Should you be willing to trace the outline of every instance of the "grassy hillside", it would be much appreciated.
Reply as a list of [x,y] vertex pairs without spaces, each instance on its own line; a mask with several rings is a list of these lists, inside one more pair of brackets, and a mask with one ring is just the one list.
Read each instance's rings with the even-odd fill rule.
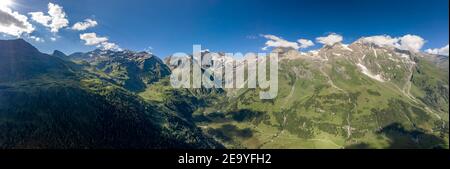
[[[169,98],[171,102],[187,103],[192,104],[199,103],[192,116],[197,123],[207,134],[212,136],[229,148],[448,148],[448,77],[444,76],[437,67],[432,67],[429,62],[423,60],[419,61],[411,78],[412,83],[411,92],[414,97],[407,91],[400,89],[408,83],[407,71],[401,73],[394,69],[388,69],[389,66],[398,68],[395,64],[382,66],[380,71],[386,71],[394,80],[387,82],[381,82],[364,75],[353,62],[347,59],[335,59],[324,64],[308,59],[295,59],[293,60],[284,60],[280,63],[279,82],[279,90],[277,98],[272,100],[259,100],[259,89],[244,89],[237,91],[232,91],[231,97],[227,97],[223,94],[215,98],[197,97],[191,94],[189,101],[184,101],[185,93]],[[174,92],[166,85],[154,85],[140,95],[148,100],[156,100],[167,103],[167,95],[162,93]],[[367,56],[367,63],[375,56]],[[422,73],[423,84],[418,83]],[[384,57],[379,53],[377,57]]]
[[[203,134],[201,130],[191,122],[184,119],[174,112],[164,106],[154,102],[146,102],[138,96],[111,82],[106,77],[102,77],[96,72],[86,71],[80,66],[49,55],[43,54],[31,48],[26,53],[27,49],[20,48],[21,52],[14,52],[15,48],[9,48],[8,52],[0,51],[0,61],[12,58],[14,66],[0,67],[0,72],[4,73],[0,82],[0,148],[5,149],[23,148],[40,149],[79,149],[130,148],[134,149],[175,148],[223,148],[220,144]],[[8,45],[13,46],[24,43],[21,41],[7,41]],[[43,66],[48,64],[50,68],[39,71],[33,71]],[[16,78],[22,75],[33,75],[26,78]],[[53,70],[59,68],[58,72]],[[8,71],[16,73],[6,73]],[[29,66],[24,68],[20,66]]]

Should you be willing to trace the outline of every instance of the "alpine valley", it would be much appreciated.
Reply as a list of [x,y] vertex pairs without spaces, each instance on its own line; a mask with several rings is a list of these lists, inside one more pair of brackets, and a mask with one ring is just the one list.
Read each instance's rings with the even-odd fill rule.
[[[49,54],[43,53],[22,39],[12,40],[0,40],[0,149],[28,148],[33,149],[161,149],[168,148],[201,149],[244,148],[254,149],[277,148],[287,149],[296,148],[364,149],[409,148],[418,149],[449,148],[449,66],[448,56],[409,51],[365,42],[360,39],[348,45],[337,43],[304,53],[290,48],[275,48],[272,52],[279,53],[278,96],[270,100],[260,100],[259,89],[206,89],[175,89],[170,86],[170,75],[176,68],[167,64],[173,57],[169,56],[162,60],[150,53],[125,50],[98,50],[67,55],[59,51]],[[220,53],[218,59],[235,60]]]

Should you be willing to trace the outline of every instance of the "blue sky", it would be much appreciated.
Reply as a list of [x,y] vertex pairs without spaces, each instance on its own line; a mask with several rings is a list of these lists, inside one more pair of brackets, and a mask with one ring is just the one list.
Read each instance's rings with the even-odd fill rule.
[[[342,35],[345,43],[350,43],[363,36],[381,35],[385,34],[394,37],[400,37],[407,34],[413,34],[421,37],[427,41],[422,49],[439,48],[448,44],[449,30],[449,0],[277,0],[129,0],[11,0],[15,2],[9,8],[28,17],[28,21],[36,28],[30,35],[22,35],[42,51],[49,52],[57,49],[69,54],[73,52],[93,50],[95,46],[86,46],[84,41],[80,39],[80,34],[93,32],[98,36],[107,37],[109,42],[114,43],[125,49],[142,50],[152,47],[152,52],[161,57],[178,52],[192,53],[192,44],[201,44],[203,48],[207,48],[214,51],[235,52],[259,52],[267,40],[260,34],[272,34],[290,41],[295,41],[300,38],[308,39],[314,41],[316,45],[305,50],[317,48],[322,46],[316,43],[315,38],[333,33]],[[62,6],[69,22],[68,26],[60,29],[57,33],[52,33],[49,28],[33,21],[28,13],[40,11],[46,14],[48,10],[47,6],[49,2]],[[77,31],[69,28],[74,24],[88,18],[99,22],[96,26],[83,31]],[[29,36],[39,37],[46,42],[38,42],[31,40]],[[12,36],[0,36],[3,40]],[[51,41],[50,37],[58,37],[55,41]]]

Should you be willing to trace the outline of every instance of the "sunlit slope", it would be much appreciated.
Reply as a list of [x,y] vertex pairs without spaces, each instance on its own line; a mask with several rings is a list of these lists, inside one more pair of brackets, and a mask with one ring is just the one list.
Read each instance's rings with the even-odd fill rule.
[[100,78],[95,72],[85,71],[84,67],[71,62],[64,61],[59,58],[41,53],[29,44],[22,40],[13,40],[9,41],[0,41],[0,48],[5,50],[0,50],[0,61],[3,65],[0,69],[2,76],[0,80],[0,148],[7,149],[22,148],[41,149],[94,149],[115,148],[120,149],[125,148],[130,149],[179,148],[221,148],[222,146],[211,138],[205,136],[192,122],[184,120],[172,111],[163,106],[153,102],[144,102],[141,98],[104,78]]
[[[274,51],[280,52],[279,89],[278,96],[271,100],[259,100],[259,89],[227,90],[227,94],[217,99],[194,97],[209,103],[198,107],[193,115],[193,119],[203,128],[204,132],[212,136],[230,148],[439,148],[448,147],[448,71],[440,68],[428,60],[421,54],[369,45],[356,42],[348,46],[339,44],[324,47],[319,51],[312,53],[301,53],[289,50]],[[148,96],[152,92],[158,93],[158,84],[148,90],[144,97]],[[171,91],[169,87],[164,91]]]

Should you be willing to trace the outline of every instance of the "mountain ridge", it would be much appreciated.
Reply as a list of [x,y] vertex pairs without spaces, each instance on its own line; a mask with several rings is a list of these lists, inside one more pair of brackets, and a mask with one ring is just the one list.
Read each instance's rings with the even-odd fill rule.
[[[293,49],[276,48],[273,52],[277,52],[280,56],[279,85],[280,90],[277,98],[270,100],[258,100],[257,95],[258,89],[224,90],[227,96],[198,109],[192,114],[198,125],[203,126],[205,132],[211,135],[228,147],[237,148],[313,148],[317,146],[324,148],[350,148],[363,146],[367,148],[428,148],[435,147],[448,148],[448,132],[448,71],[437,65],[448,62],[448,58],[442,57],[439,64],[429,61],[428,54],[407,51],[394,48],[378,46],[373,44],[356,42],[349,45],[338,43],[331,46],[327,46],[315,51],[303,52]],[[238,137],[236,133],[247,133]]]
[[[38,140],[38,136],[28,137],[14,137],[9,130],[2,132],[7,140],[0,140],[0,147],[58,147],[85,146],[89,148],[101,147],[99,143],[107,143],[105,148],[124,148],[123,143],[130,142],[136,148],[166,147],[221,148],[258,148],[448,148],[448,109],[449,101],[448,72],[445,68],[448,57],[406,51],[364,43],[356,42],[348,45],[338,43],[315,51],[303,52],[291,49],[273,49],[280,55],[279,70],[279,92],[276,98],[269,100],[260,100],[258,96],[259,89],[175,89],[170,87],[169,76],[176,67],[166,66],[171,57],[166,58],[164,62],[155,56],[144,52],[95,50],[87,53],[76,53],[68,56],[56,51],[51,55],[37,53],[18,55],[20,61],[34,58],[35,62],[28,64],[8,62],[7,68],[0,67],[0,72],[8,72],[0,80],[0,114],[4,120],[2,129],[14,129],[22,123],[32,122],[56,135],[46,139],[62,143],[57,145],[32,144],[28,142],[17,142],[21,140]],[[96,138],[97,142],[90,144],[72,141],[82,140],[84,133],[77,130],[69,130],[70,135],[64,135],[56,128],[45,125],[36,120],[39,116],[30,109],[51,115],[47,117],[50,121],[67,120],[71,121],[68,129],[75,126],[113,124],[121,134],[115,135],[103,134],[107,139]],[[145,134],[133,133],[134,129],[151,133],[146,126],[153,126],[154,136],[163,143],[147,140]],[[33,71],[42,65],[49,65],[48,70],[36,71],[33,76],[11,73],[12,68],[25,72]],[[103,122],[94,121],[71,116],[71,114],[79,114],[89,117],[95,117]],[[8,51],[0,54],[0,59],[10,58],[14,52]],[[142,142],[127,140],[127,132],[129,137],[140,138]],[[63,109],[67,109],[62,117],[54,113]],[[222,54],[211,60],[228,59]],[[29,107],[20,104],[25,100],[34,106]],[[93,133],[101,133],[111,129],[107,127]],[[24,119],[22,113],[31,113],[31,117]],[[47,93],[58,100],[47,97],[42,93]],[[27,133],[27,130],[12,130],[21,133]],[[21,69],[25,65],[31,65],[30,69]],[[104,111],[111,106],[112,112]],[[132,130],[126,125],[135,125]],[[20,45],[27,46],[18,40]],[[190,139],[180,139],[185,136]],[[121,141],[114,141],[118,137]],[[58,105],[59,101],[65,104]],[[104,105],[99,107],[93,105]]]
[[[4,149],[98,149],[140,149],[173,148],[183,149],[190,148],[224,148],[220,144],[203,134],[194,124],[179,117],[176,113],[161,105],[151,102],[145,102],[138,96],[123,88],[98,77],[96,73],[79,67],[73,67],[77,63],[67,62],[55,56],[44,54],[34,50],[30,53],[20,47],[30,45],[19,39],[18,41],[0,41],[0,48],[5,48],[9,50],[0,50],[0,60],[7,58],[21,58],[14,60],[14,67],[1,67],[0,72],[5,73],[6,80],[0,78],[0,147]],[[56,70],[35,71],[37,67],[45,66],[48,64],[60,68]],[[4,70],[18,71],[22,74],[34,74],[31,76],[16,78],[17,73],[10,73]],[[71,72],[70,76],[63,72]],[[33,62],[27,64],[31,58]],[[25,69],[19,66],[28,66]]]

